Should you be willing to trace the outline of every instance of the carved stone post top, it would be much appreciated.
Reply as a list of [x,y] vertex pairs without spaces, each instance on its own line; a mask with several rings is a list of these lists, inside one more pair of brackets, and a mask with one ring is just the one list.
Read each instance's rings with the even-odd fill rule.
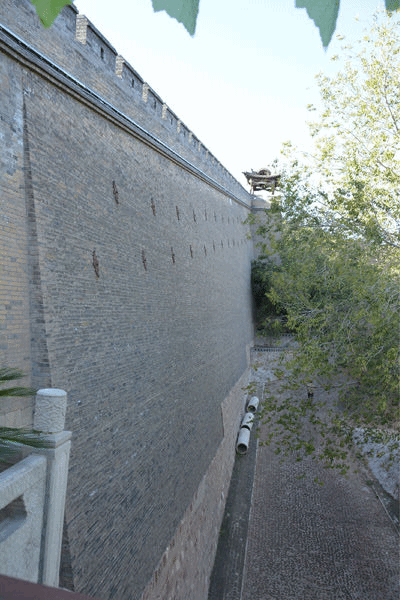
[[34,421],[34,429],[40,431],[47,433],[56,433],[64,431],[67,400],[67,393],[63,390],[55,388],[47,388],[38,390],[36,395]]
[[37,395],[46,396],[65,396],[65,398],[67,394],[65,390],[54,388],[44,388],[39,390],[38,389]]

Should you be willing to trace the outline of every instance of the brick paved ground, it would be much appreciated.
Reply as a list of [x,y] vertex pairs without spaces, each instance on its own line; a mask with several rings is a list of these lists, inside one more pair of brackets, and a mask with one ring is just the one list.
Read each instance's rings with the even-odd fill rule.
[[[249,521],[246,526],[247,538],[242,571],[237,567],[240,553],[237,547],[225,547],[224,555],[218,559],[224,571],[224,588],[220,587],[218,594],[210,595],[208,600],[332,600],[399,600],[399,536],[382,503],[368,482],[371,475],[364,469],[345,478],[310,459],[297,464],[294,458],[289,458],[282,464],[271,448],[258,445]],[[259,382],[269,378],[272,355],[258,355],[257,360],[263,364],[257,375]],[[314,483],[315,476],[324,481],[324,486]],[[233,524],[239,522],[233,513],[230,518]],[[231,544],[238,544],[232,535]],[[243,467],[242,478],[247,473]],[[306,477],[298,479],[304,472]],[[232,555],[236,559],[232,566]]]
[[[290,460],[281,464],[271,449],[259,446],[258,450],[249,527],[242,600],[398,600],[400,596],[398,584],[399,572],[399,539],[392,523],[363,475],[353,474],[347,479],[310,460],[300,463]],[[325,484],[319,486],[313,481],[317,475]],[[297,479],[305,471],[306,479]]]

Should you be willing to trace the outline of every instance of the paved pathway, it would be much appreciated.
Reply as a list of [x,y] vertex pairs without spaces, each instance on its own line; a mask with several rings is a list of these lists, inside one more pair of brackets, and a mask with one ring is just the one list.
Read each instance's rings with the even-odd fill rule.
[[[281,464],[276,456],[269,448],[258,448],[244,572],[242,600],[399,600],[399,541],[398,534],[380,502],[362,475],[353,474],[347,479],[310,460],[300,463],[290,460]],[[321,486],[313,482],[316,475],[325,483]],[[303,472],[307,472],[304,479],[297,479]]]
[[[368,482],[369,474],[365,471],[354,473],[345,478],[331,470],[324,469],[320,463],[307,458],[300,463],[289,457],[282,464],[271,448],[259,446],[256,451],[236,460],[234,477],[227,503],[228,519],[219,549],[210,587],[209,600],[399,600],[399,535],[385,508]],[[254,454],[256,454],[253,486],[248,479]],[[325,485],[317,485],[314,480],[317,476]],[[305,479],[297,478],[305,472]]]

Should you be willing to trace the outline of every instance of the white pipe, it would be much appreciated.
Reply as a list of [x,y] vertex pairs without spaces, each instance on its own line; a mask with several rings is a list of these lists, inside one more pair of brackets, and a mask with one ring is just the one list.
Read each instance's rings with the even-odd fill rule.
[[244,454],[247,452],[249,444],[250,434],[250,430],[245,427],[244,427],[240,429],[236,447],[237,452],[240,454]]
[[245,427],[246,428],[250,430],[251,430],[252,427],[254,423],[254,413],[250,412],[246,412],[244,416],[241,423],[241,428]]
[[247,411],[252,413],[256,412],[259,404],[259,400],[258,397],[254,396],[248,401]]

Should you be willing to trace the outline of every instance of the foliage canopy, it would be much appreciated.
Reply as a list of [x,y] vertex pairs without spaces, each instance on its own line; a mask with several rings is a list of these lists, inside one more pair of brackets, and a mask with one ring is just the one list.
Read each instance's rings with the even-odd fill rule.
[[[295,335],[297,345],[292,360],[286,364],[290,382],[305,386],[311,382],[326,389],[333,385],[339,387],[341,409],[330,426],[337,433],[341,430],[349,442],[351,427],[397,429],[399,422],[400,244],[400,66],[400,15],[389,17],[377,14],[370,32],[365,35],[357,48],[345,47],[346,59],[340,72],[332,78],[319,74],[317,79],[321,95],[321,108],[308,107],[317,118],[309,124],[314,141],[314,153],[302,156],[288,143],[283,151],[286,159],[281,178],[281,198],[274,201],[269,212],[277,216],[260,227],[258,233],[268,236],[269,242],[262,245],[262,254],[253,267],[253,280],[258,284],[258,304],[265,313],[259,326],[264,333],[272,333],[271,325],[284,323]],[[283,431],[282,415],[298,411],[299,403],[289,402],[285,408],[270,404],[268,411],[279,411]],[[307,397],[308,410],[314,420],[318,407]],[[300,436],[298,428],[295,435],[286,441],[289,445]],[[264,305],[260,299],[260,291],[264,292]],[[278,235],[272,235],[273,228],[278,230]]]

